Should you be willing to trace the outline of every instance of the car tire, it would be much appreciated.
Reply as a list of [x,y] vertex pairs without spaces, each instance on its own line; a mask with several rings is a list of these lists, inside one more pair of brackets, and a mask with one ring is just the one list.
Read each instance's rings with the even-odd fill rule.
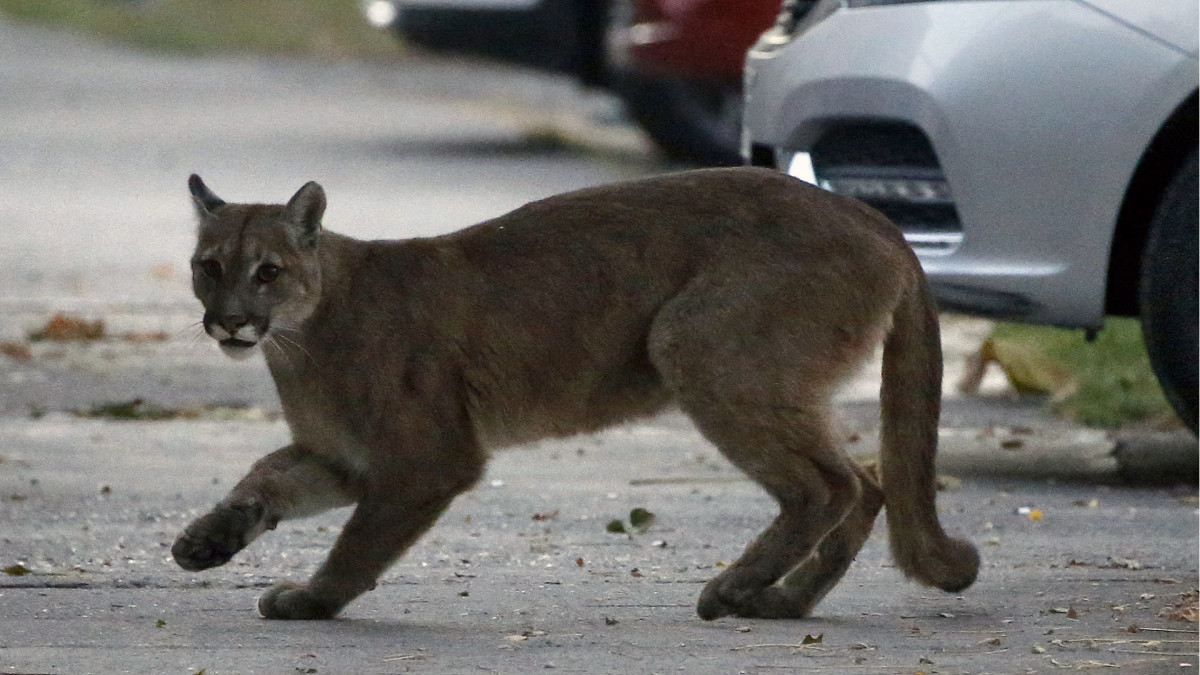
[[1142,259],[1139,298],[1142,329],[1150,362],[1167,398],[1182,421],[1196,434],[1198,423],[1198,303],[1197,298],[1198,274],[1198,200],[1197,152],[1193,151],[1164,190],[1151,221]]
[[740,135],[742,94],[739,86],[731,84],[627,71],[614,75],[611,87],[625,105],[630,116],[651,138],[667,157],[673,160],[708,166],[740,165]]

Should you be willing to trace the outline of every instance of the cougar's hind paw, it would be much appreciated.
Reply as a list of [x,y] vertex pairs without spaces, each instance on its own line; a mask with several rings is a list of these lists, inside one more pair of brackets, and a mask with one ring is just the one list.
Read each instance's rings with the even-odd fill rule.
[[712,579],[705,585],[697,604],[697,613],[703,620],[712,620],[726,616],[734,616],[749,617],[756,616],[752,610],[755,600],[766,588],[766,582],[756,579],[753,574],[734,566]]
[[258,610],[265,619],[302,620],[317,620],[333,618],[340,609],[322,601],[311,591],[304,586],[288,582],[283,582],[268,590],[258,599]]
[[750,585],[738,586],[728,582],[732,579],[719,576],[709,582],[702,592],[697,607],[698,616],[705,620],[712,620],[726,616],[735,616],[743,618],[779,619],[786,618],[796,619],[810,616],[817,597],[805,589],[774,585]]

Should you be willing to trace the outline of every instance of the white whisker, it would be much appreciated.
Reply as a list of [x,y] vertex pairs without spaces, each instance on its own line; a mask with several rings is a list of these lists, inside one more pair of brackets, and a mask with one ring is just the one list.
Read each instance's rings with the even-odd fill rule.
[[[290,329],[284,329],[272,333],[272,337],[276,338],[285,342],[289,345],[300,351],[314,365],[319,365],[308,350],[302,344],[296,340],[287,336],[286,333]],[[300,332],[292,330],[298,334]]]
[[203,321],[197,321],[175,331],[169,334],[170,339],[181,339],[187,337],[196,337],[205,334],[203,328]]
[[289,369],[292,368],[292,362],[290,356],[285,348],[275,339],[275,335],[269,334],[261,341],[264,351],[268,348],[274,349],[284,361]]

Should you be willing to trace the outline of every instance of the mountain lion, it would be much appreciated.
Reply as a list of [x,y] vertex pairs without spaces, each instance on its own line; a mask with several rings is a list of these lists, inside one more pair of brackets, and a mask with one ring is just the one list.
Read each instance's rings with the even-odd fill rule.
[[[501,217],[439,238],[364,242],[323,230],[324,191],[310,181],[285,205],[225,204],[194,174],[188,183],[199,219],[198,243],[192,263],[194,291],[204,307],[203,328],[233,358],[243,357],[261,343],[294,441],[260,460],[215,509],[189,525],[172,546],[173,557],[187,571],[219,566],[281,520],[357,505],[325,562],[307,583],[274,585],[257,603],[265,618],[328,619],[361,594],[482,474],[490,447],[595,430],[677,404],[729,460],[761,485],[779,504],[780,514],[735,562],[707,584],[697,602],[700,617],[805,617],[844,574],[886,503],[891,549],[901,571],[919,582],[955,593],[975,580],[979,559],[972,545],[944,534],[935,511],[934,467],[942,372],[938,318],[922,270],[899,231],[875,210],[777,172],[749,167],[690,171],[581,190],[533,202]],[[880,476],[845,457],[830,426],[831,396],[882,341],[884,345]]]

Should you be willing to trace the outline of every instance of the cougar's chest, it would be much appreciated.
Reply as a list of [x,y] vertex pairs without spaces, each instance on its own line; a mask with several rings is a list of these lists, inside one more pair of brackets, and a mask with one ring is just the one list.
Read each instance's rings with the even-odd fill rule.
[[334,383],[325,382],[316,368],[277,367],[274,363],[271,368],[286,420],[292,433],[293,441],[314,451],[337,457],[347,465],[358,471],[365,471],[370,463],[369,450],[357,437],[338,402],[338,392],[330,390]]

